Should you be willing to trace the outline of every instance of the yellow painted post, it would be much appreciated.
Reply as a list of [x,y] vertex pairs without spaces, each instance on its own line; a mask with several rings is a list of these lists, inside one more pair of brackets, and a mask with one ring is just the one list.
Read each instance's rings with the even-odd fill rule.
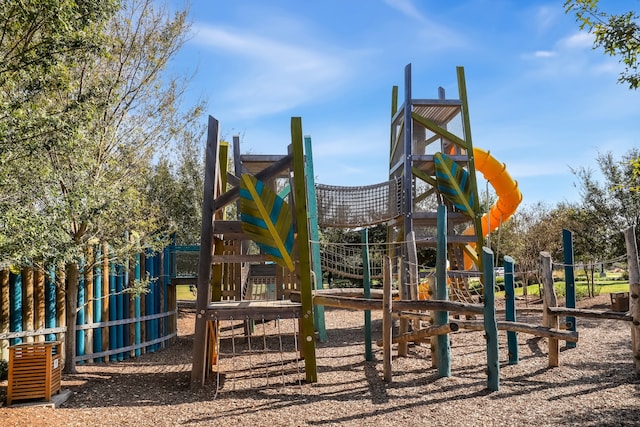
[[311,255],[309,241],[308,210],[308,201],[306,191],[306,184],[302,126],[301,117],[291,117],[291,133],[293,160],[293,171],[295,214],[297,229],[298,262],[296,264],[296,273],[300,287],[302,307],[301,332],[301,347],[304,353],[306,377],[307,383],[317,382],[317,371],[315,351],[315,335],[313,313],[311,266]]

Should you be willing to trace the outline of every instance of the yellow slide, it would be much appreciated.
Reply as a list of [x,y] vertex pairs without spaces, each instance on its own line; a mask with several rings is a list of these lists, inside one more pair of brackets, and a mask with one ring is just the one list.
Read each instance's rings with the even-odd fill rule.
[[[475,169],[483,174],[484,178],[489,182],[494,189],[498,198],[487,213],[482,216],[482,232],[484,236],[501,226],[505,222],[515,213],[516,209],[523,199],[517,183],[509,174],[506,169],[506,165],[500,162],[491,155],[490,152],[479,148],[474,148]],[[465,269],[471,269],[472,260],[471,257],[465,256]],[[463,234],[467,235],[474,234],[473,226],[465,230]]]

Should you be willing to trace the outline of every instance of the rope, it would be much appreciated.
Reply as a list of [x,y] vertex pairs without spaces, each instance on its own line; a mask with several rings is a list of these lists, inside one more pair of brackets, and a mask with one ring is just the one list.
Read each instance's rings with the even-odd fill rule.
[[369,226],[387,222],[401,215],[401,179],[394,179],[386,182],[367,186],[345,187],[316,184],[316,193],[319,225],[324,227],[345,228],[353,228]]

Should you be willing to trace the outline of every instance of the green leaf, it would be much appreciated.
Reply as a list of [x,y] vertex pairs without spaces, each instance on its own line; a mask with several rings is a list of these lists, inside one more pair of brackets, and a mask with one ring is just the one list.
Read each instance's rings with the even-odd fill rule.
[[459,210],[472,218],[476,216],[477,204],[468,171],[456,163],[453,159],[446,155],[438,152],[434,155],[436,172],[437,188],[439,192]]
[[292,215],[289,205],[274,192],[253,176],[244,173],[241,177],[240,192],[240,209],[243,232],[256,242],[261,249],[269,258],[293,271],[294,267],[291,255],[294,242],[294,232],[292,224]]

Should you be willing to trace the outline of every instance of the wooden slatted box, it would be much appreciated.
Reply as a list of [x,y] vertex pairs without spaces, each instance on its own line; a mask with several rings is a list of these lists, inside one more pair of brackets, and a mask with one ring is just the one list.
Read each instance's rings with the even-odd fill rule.
[[9,348],[9,365],[7,399],[7,405],[11,405],[12,401],[30,399],[43,399],[50,401],[52,395],[58,392],[61,387],[61,342],[56,341],[52,342],[29,343],[14,345]]

